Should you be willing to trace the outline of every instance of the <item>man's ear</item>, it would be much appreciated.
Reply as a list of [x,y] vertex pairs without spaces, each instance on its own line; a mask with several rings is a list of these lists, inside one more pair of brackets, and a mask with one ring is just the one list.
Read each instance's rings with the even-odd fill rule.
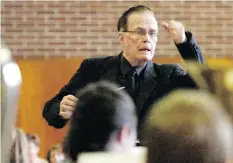
[[124,34],[121,32],[119,32],[118,35],[119,35],[119,39],[121,46],[124,46]]

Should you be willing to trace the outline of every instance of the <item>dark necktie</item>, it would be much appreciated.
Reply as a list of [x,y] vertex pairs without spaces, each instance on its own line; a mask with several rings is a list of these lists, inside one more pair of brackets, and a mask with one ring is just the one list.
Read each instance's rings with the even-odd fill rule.
[[129,88],[129,93],[130,93],[132,98],[135,100],[136,86],[136,82],[137,74],[135,69],[131,69],[133,70],[128,74],[129,86],[128,84]]

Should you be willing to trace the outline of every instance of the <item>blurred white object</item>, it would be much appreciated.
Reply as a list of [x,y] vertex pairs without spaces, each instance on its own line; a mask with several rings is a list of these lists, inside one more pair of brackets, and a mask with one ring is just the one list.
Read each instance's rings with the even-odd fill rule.
[[12,87],[17,86],[20,82],[21,84],[21,76],[19,68],[17,64],[15,63],[7,63],[2,69],[2,71],[5,81],[8,85]]
[[11,54],[10,50],[3,46],[1,46],[0,51],[0,61],[1,65],[10,60],[11,60]]
[[57,162],[58,163],[64,163],[65,157],[63,156],[65,155],[61,153],[57,153],[56,155],[55,153],[55,158]]
[[14,138],[13,134],[14,134],[15,125],[17,112],[19,95],[21,83],[22,81],[21,74],[18,65],[12,60],[10,50],[4,46],[1,46],[0,53],[1,76],[1,162],[3,163],[7,163],[9,162],[10,152]]
[[147,149],[144,147],[136,147],[131,150],[133,151],[125,152],[97,152],[83,153],[79,154],[77,161],[77,163],[145,163],[147,158]]

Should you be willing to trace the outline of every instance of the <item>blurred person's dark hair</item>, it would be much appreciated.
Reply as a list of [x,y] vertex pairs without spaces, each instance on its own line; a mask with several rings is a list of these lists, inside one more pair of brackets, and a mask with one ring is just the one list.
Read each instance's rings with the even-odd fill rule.
[[[135,111],[135,106],[132,100],[128,94],[123,90],[118,90],[119,87],[106,81],[90,84],[83,89],[79,92],[77,94],[79,101],[74,112],[71,122],[70,130],[69,131],[67,137],[64,142],[64,151],[71,159],[76,160],[79,153],[84,152],[114,150],[114,142],[117,138],[123,144],[125,140],[121,140],[121,133],[124,129],[128,129],[124,136],[131,134],[135,140],[131,143],[135,144],[136,139],[137,117]],[[128,143],[130,143],[127,138]]]
[[127,23],[129,15],[130,15],[136,12],[143,12],[148,11],[153,13],[151,9],[147,7],[142,5],[140,5],[132,7],[125,11],[119,19],[117,24],[117,28],[118,32],[122,31],[126,31],[127,29]]
[[162,99],[153,106],[144,125],[144,130],[143,141],[148,149],[148,163],[171,163],[169,162],[178,163],[184,162],[195,163],[225,163],[231,159],[232,159],[233,145],[233,127],[228,116],[219,102],[210,94],[206,92],[191,90],[179,90],[171,93]]

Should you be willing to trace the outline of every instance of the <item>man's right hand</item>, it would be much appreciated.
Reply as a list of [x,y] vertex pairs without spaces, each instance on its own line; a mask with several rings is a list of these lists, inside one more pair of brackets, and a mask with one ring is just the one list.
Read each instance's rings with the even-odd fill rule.
[[60,103],[60,109],[59,116],[60,116],[64,119],[69,119],[73,114],[75,108],[78,102],[78,98],[74,97],[76,96],[71,95],[67,95],[66,97],[65,95]]

